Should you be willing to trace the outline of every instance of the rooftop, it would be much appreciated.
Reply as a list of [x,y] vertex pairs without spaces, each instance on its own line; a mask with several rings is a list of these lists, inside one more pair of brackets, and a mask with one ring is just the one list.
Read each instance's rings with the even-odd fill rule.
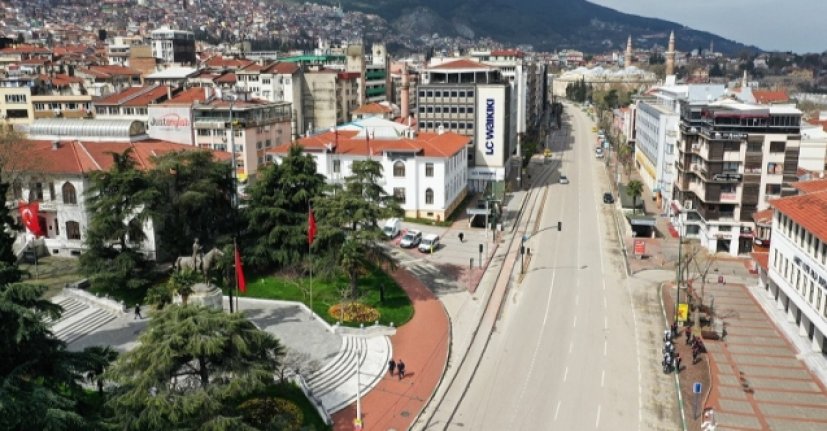
[[157,102],[168,95],[170,88],[166,86],[154,85],[148,86],[138,86],[130,87],[122,91],[104,97],[94,101],[95,105],[122,106],[145,106]]
[[823,222],[827,219],[827,191],[820,191],[802,195],[787,197],[770,201],[770,205],[782,213],[789,217],[823,242],[827,242],[827,223]]
[[[421,132],[410,138],[404,135],[372,137],[368,138],[369,129],[362,130],[338,130],[298,139],[297,144],[307,149],[322,151],[330,146],[333,152],[340,154],[365,157],[374,154],[380,154],[387,151],[414,152],[424,157],[445,158],[453,156],[465,148],[470,142],[471,138],[451,132],[441,134]],[[273,149],[271,153],[284,154],[289,150],[290,144],[285,144]]]
[[791,186],[798,190],[800,194],[806,194],[818,192],[827,191],[827,179],[818,179],[806,181],[800,181],[791,183]]

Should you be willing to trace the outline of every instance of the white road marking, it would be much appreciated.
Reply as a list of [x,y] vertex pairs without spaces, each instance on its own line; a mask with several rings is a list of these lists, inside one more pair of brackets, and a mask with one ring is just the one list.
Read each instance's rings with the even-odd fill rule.
[[577,316],[574,316],[573,323],[573,328],[577,327],[576,326],[577,320]]
[[607,356],[607,340],[604,340],[604,347],[603,352],[604,356]]
[[607,330],[608,328],[608,320],[607,316],[604,316],[604,329]]
[[569,353],[572,353],[573,349],[573,341],[571,341],[570,344],[569,349]]
[[605,296],[604,295],[603,300],[604,309],[607,309],[607,300]]
[[605,369],[603,369],[601,375],[601,387],[605,387]]
[[554,417],[554,421],[558,421],[557,420],[561,405],[561,401],[558,401],[555,411]]
[[578,294],[575,298],[575,304],[578,305],[579,305],[579,296]]
[[595,422],[595,428],[599,428],[600,419],[601,413],[601,405],[598,405],[596,421]]
[[568,367],[566,367],[564,372],[563,381],[564,382],[566,382],[567,378],[568,371]]

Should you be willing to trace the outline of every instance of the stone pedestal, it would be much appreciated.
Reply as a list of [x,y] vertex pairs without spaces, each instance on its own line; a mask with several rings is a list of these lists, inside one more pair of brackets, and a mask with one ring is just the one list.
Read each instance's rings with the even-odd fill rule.
[[[223,309],[222,292],[219,288],[211,284],[203,283],[197,283],[192,287],[193,293],[188,296],[187,303],[189,305],[201,305],[219,310]],[[175,295],[173,302],[177,304],[182,304],[182,299],[180,295]]]

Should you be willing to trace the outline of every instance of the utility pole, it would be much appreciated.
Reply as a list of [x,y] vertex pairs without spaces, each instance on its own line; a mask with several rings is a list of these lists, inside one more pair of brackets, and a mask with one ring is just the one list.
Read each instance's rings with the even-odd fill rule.
[[678,262],[676,270],[676,294],[675,301],[674,320],[677,324],[678,320],[678,315],[680,299],[680,288],[682,276],[682,245],[683,241],[682,234],[682,223],[679,223],[678,228],[678,237],[679,241],[678,254]]

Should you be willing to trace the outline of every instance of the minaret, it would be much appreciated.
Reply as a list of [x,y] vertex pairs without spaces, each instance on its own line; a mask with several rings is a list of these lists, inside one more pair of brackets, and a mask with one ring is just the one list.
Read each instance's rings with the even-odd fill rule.
[[666,60],[665,71],[665,76],[674,75],[675,59],[676,54],[675,49],[675,38],[674,31],[672,31],[669,38],[667,51],[665,53]]
[[401,119],[406,122],[408,121],[409,113],[409,80],[407,66],[407,62],[403,62],[402,68],[400,103],[401,115]]
[[745,89],[748,85],[748,79],[747,70],[744,70],[743,75],[741,87]]
[[630,35],[627,42],[627,44],[624,59],[624,67],[627,68],[631,67],[632,63],[632,39]]

